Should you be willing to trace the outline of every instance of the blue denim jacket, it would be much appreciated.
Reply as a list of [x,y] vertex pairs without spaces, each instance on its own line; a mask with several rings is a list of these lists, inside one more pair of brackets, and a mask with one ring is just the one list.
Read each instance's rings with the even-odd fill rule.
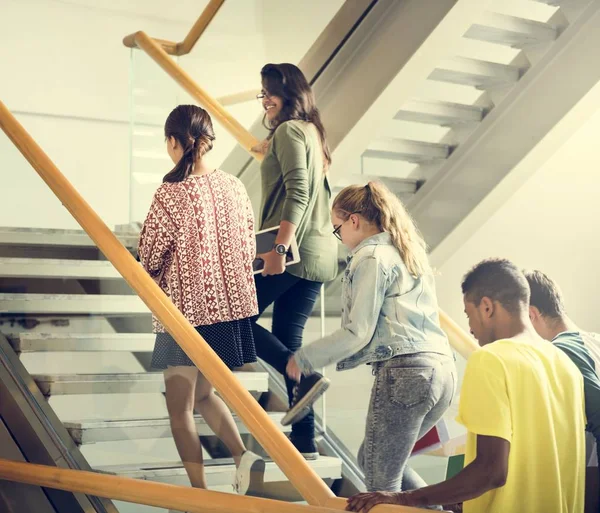
[[347,370],[362,364],[383,361],[399,355],[432,352],[452,356],[452,352],[445,334],[440,327],[434,280],[432,274],[416,278],[410,275],[397,249],[393,245],[389,233],[383,232],[364,240],[350,253],[343,281],[342,306],[342,327],[330,335],[300,349],[294,357],[303,372],[307,373],[338,361],[337,370]]

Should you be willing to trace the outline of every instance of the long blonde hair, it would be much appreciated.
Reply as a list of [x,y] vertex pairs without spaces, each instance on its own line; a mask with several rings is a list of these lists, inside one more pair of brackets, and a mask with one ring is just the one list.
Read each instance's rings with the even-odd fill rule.
[[336,196],[333,205],[333,209],[339,218],[345,220],[353,214],[359,214],[370,223],[374,224],[381,230],[390,234],[393,244],[399,252],[410,274],[416,278],[432,272],[427,255],[427,246],[410,215],[400,200],[383,183],[370,181],[366,186],[353,185],[345,188]]

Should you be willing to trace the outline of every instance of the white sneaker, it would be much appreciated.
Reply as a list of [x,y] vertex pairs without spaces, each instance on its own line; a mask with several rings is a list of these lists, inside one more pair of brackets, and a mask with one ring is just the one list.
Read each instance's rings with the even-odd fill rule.
[[235,492],[240,495],[246,495],[251,487],[253,491],[261,487],[264,481],[265,463],[263,458],[250,451],[245,451],[242,456],[239,467],[237,468],[233,486]]

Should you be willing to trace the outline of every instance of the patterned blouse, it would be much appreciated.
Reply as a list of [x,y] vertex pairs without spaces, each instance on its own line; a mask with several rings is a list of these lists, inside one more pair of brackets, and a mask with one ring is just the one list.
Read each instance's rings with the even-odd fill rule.
[[[253,212],[249,197],[241,181],[225,172],[218,170],[207,175],[197,176],[193,175],[181,182],[162,184],[155,193],[150,210],[141,231],[138,250],[142,265],[194,327],[247,318],[257,314],[258,309],[252,264],[256,253]],[[153,317],[154,332],[164,332],[165,328]]]

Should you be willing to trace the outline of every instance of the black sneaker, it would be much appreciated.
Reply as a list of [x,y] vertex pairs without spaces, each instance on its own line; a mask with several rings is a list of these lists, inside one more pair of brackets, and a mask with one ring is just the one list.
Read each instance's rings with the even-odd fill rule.
[[314,373],[301,379],[300,383],[294,386],[292,403],[288,411],[281,421],[281,424],[285,426],[295,423],[303,419],[310,411],[312,405],[328,388],[330,384],[330,380],[318,373]]
[[319,454],[315,439],[306,437],[296,437],[292,434],[290,437],[291,442],[306,460],[315,460],[319,458]]

